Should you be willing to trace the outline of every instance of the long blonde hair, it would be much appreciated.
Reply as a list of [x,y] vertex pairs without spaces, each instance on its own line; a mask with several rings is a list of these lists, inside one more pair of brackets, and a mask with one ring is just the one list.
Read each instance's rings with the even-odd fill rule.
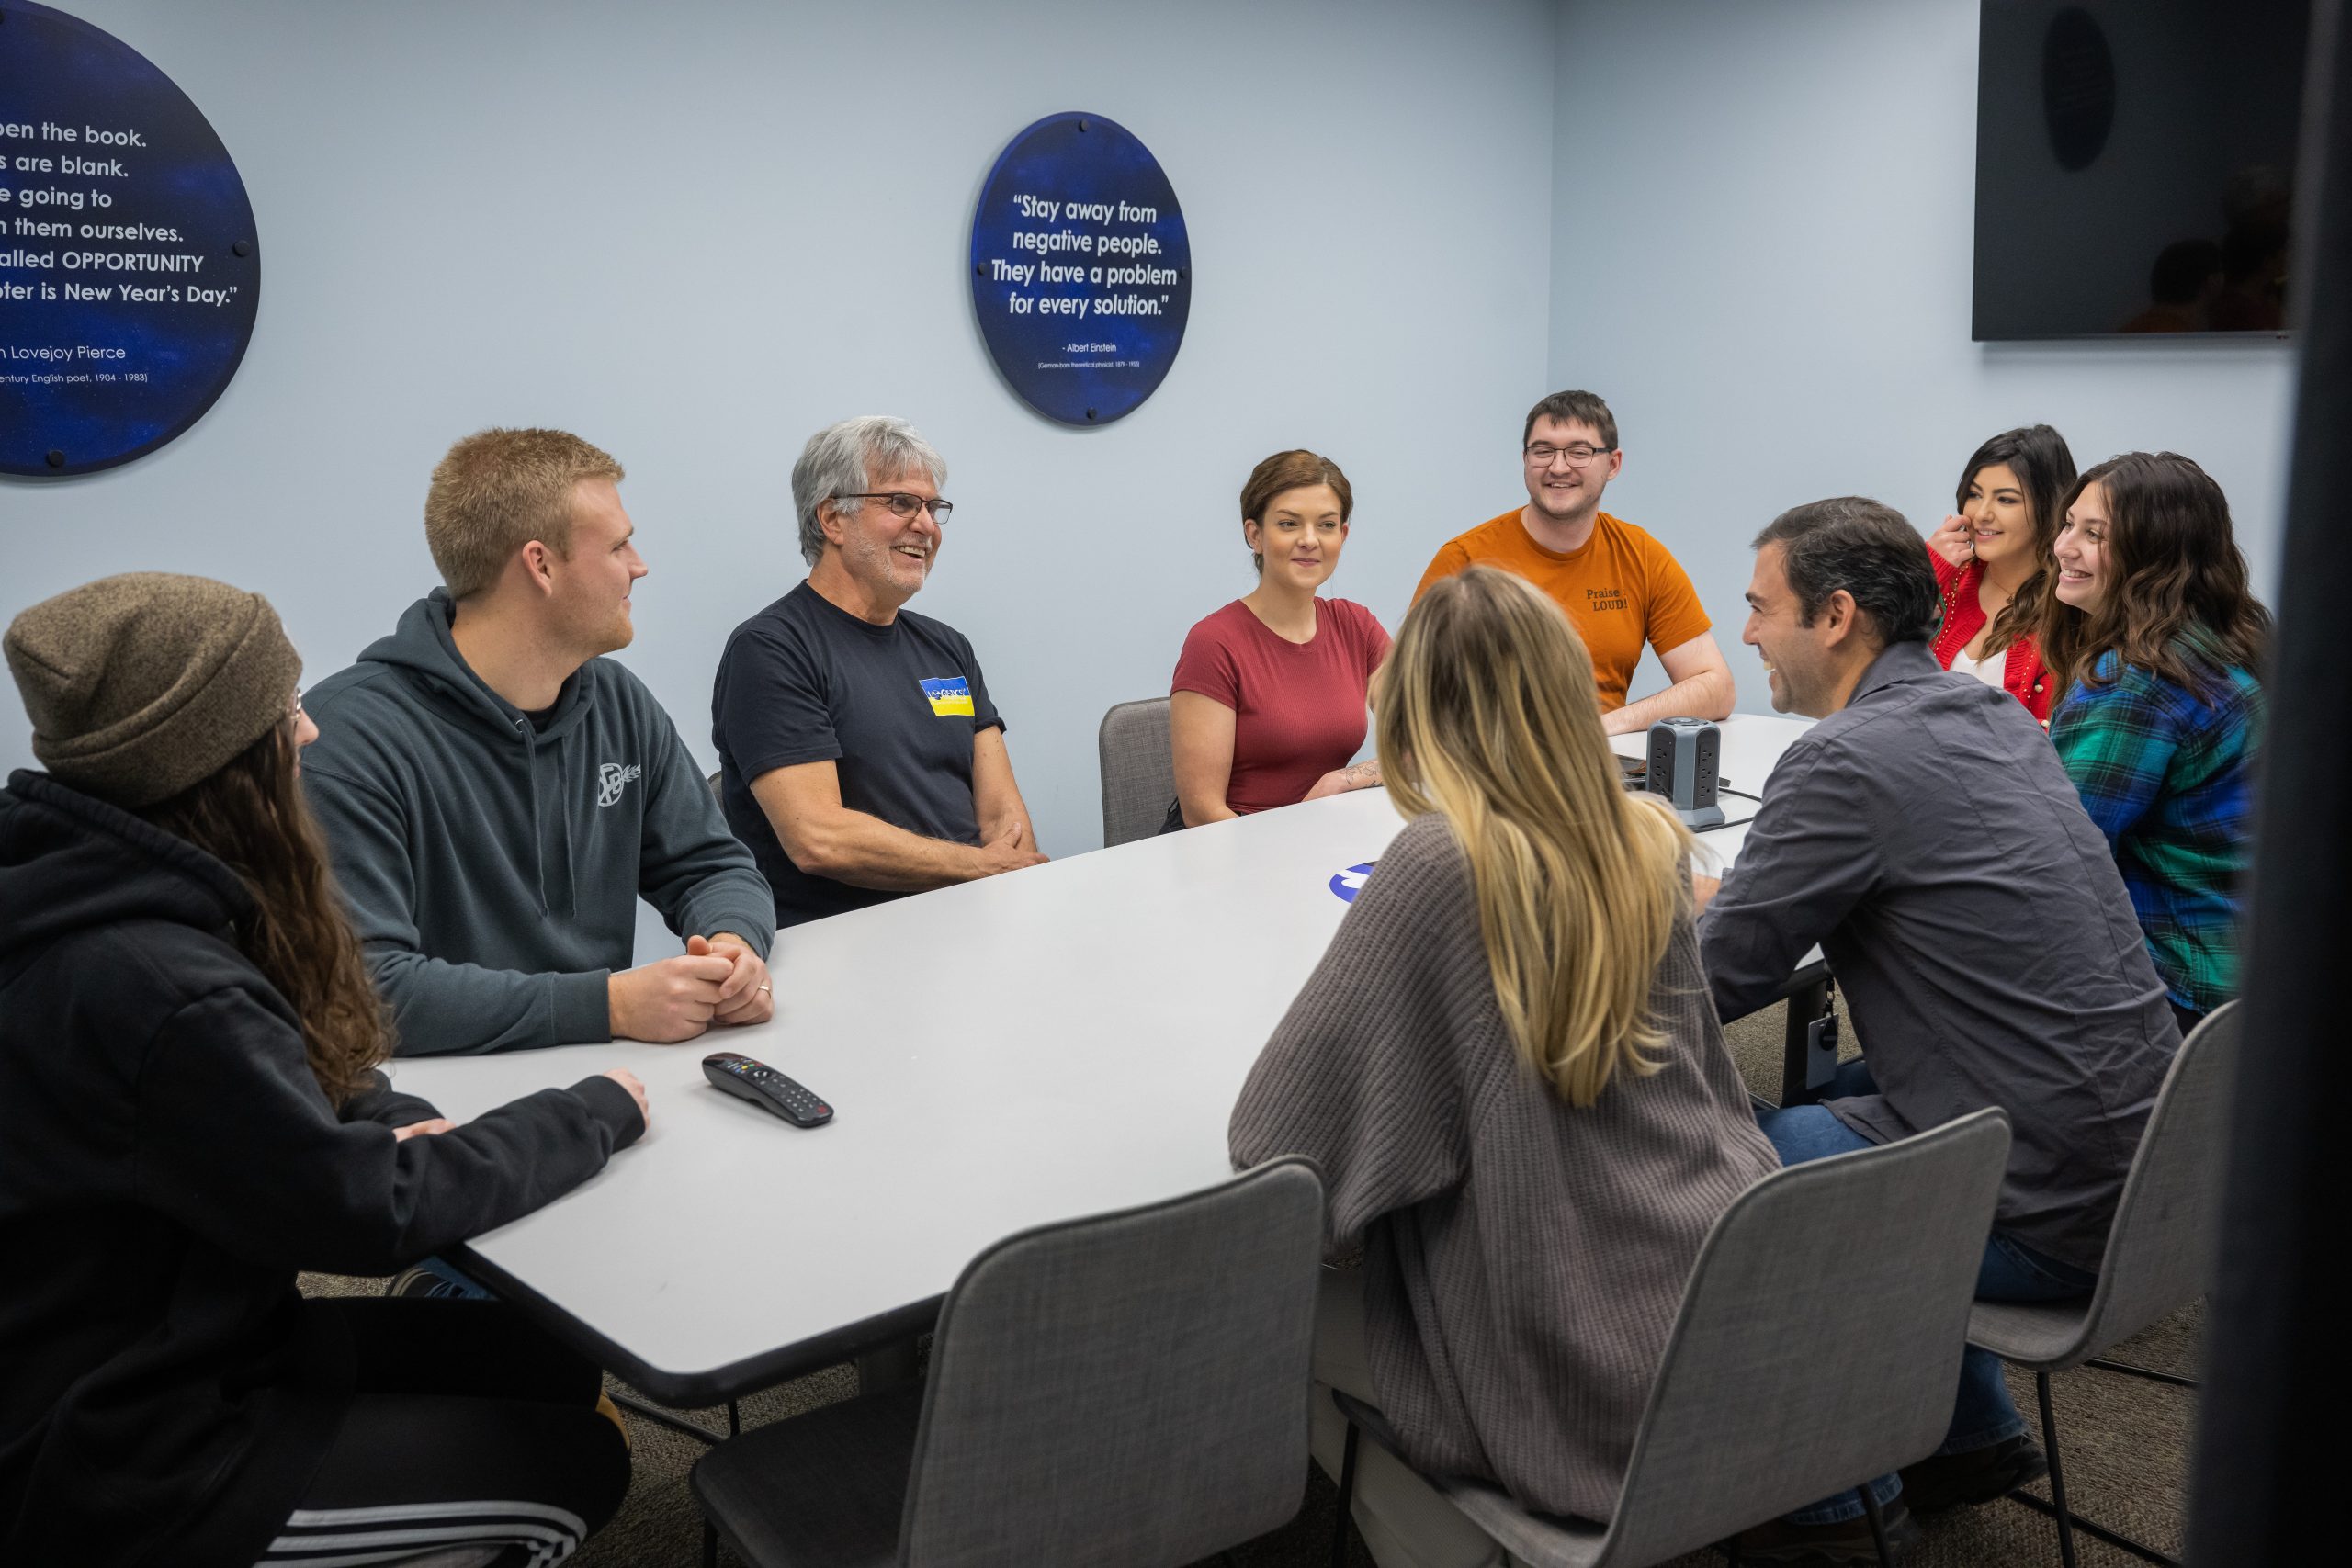
[[1389,795],[1408,818],[1434,810],[1443,815],[1468,858],[1484,942],[1501,1016],[1521,1055],[1570,1106],[1590,1106],[1621,1069],[1645,1076],[1659,1066],[1643,1054],[1662,1040],[1647,999],[1684,897],[1679,882],[1694,840],[1658,799],[1624,791],[1602,729],[1590,657],[1562,610],[1526,581],[1494,568],[1475,567],[1434,585],[1413,605],[1374,685],[1377,748]]

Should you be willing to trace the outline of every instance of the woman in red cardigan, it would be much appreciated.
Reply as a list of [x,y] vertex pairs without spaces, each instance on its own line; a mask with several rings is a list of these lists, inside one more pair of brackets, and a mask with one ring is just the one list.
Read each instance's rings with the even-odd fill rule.
[[2047,424],[2007,430],[1986,441],[1970,458],[1957,490],[1957,511],[1928,541],[1945,606],[1943,622],[1931,646],[1939,664],[2002,688],[2019,700],[2046,728],[2056,690],[2030,633],[2050,591],[2051,548],[2064,496],[2075,479],[2075,466],[2064,439]]

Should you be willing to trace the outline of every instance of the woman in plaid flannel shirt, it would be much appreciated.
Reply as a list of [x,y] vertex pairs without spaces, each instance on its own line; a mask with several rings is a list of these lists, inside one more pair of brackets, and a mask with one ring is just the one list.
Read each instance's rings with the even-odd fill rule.
[[2266,711],[2257,672],[2268,647],[2271,615],[2252,595],[2222,491],[2194,461],[2173,453],[2128,453],[2085,471],[2068,494],[2053,551],[2056,579],[2038,642],[2064,696],[2051,717],[2051,737],[2091,817],[2107,836],[2184,1033],[2236,991],[2238,886],[2250,857],[2253,761]]

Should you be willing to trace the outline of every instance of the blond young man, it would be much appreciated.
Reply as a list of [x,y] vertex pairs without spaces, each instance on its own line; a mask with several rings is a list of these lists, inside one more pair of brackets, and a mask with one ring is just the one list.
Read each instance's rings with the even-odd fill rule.
[[[409,607],[395,631],[304,696],[321,737],[304,755],[303,778],[378,987],[392,1008],[401,1054],[477,1053],[623,1037],[666,1043],[693,1039],[713,1025],[764,1022],[774,1009],[765,960],[774,934],[770,893],[747,850],[730,835],[691,756],[650,693],[622,666],[599,657],[631,642],[630,590],[647,572],[616,489],[624,470],[606,452],[561,431],[490,429],[458,442],[435,471],[425,506],[426,538],[445,584]],[[643,896],[685,942],[684,953],[632,969],[636,901]]]

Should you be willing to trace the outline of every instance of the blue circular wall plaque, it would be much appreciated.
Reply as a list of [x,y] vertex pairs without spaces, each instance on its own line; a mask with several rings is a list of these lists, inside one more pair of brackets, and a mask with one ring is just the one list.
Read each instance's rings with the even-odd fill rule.
[[1022,130],[1001,154],[984,185],[973,220],[969,262],[973,303],[981,333],[1001,373],[1023,400],[1046,416],[1073,425],[1106,424],[1141,406],[1165,378],[1181,345],[1189,312],[1192,263],[1184,220],[1170,184],[1149,151],[1125,128],[1098,115],[1072,112],[1047,117]]
[[29,0],[0,0],[0,474],[67,477],[123,464],[169,443],[198,421],[229,385],[245,351],[256,316],[260,265],[253,212],[234,164],[203,114],[159,69],[112,35]]

